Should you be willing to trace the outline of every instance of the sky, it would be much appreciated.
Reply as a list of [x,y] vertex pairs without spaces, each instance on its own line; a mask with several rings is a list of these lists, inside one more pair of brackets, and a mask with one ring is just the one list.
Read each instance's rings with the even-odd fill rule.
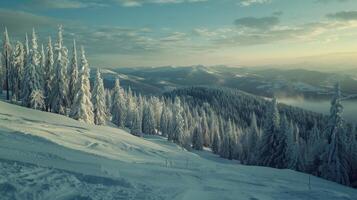
[[0,24],[2,28],[7,27],[12,41],[18,40],[23,41],[26,33],[31,33],[33,26],[40,37],[40,43],[46,44],[49,35],[55,42],[58,25],[63,25],[67,48],[71,50],[72,39],[85,47],[89,61],[92,66],[101,67],[162,66],[170,65],[177,66],[200,65],[261,66],[269,65],[284,66],[295,66],[299,64],[314,67],[335,67],[340,66],[357,67],[357,0],[352,0],[0,0]]

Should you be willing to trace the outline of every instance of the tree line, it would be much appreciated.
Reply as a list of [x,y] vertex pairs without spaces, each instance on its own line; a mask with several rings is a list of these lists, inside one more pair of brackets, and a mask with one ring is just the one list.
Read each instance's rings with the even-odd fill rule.
[[[0,73],[1,89],[5,91],[7,100],[31,108],[66,115],[80,121],[90,124],[103,125],[110,122],[122,128],[129,128],[132,134],[140,136],[144,134],[155,135],[161,135],[187,149],[202,150],[205,146],[223,158],[240,160],[242,164],[267,166],[277,168],[287,168],[313,174],[346,185],[356,184],[357,152],[356,129],[345,122],[342,117],[341,93],[338,84],[335,88],[335,93],[331,105],[331,112],[328,118],[303,111],[290,107],[279,107],[276,99],[269,101],[252,96],[239,95],[240,101],[231,103],[225,94],[210,101],[201,101],[196,97],[188,95],[187,91],[202,92],[202,96],[212,93],[212,89],[201,90],[197,88],[186,89],[186,93],[173,92],[169,95],[159,96],[144,96],[132,92],[130,86],[126,91],[121,87],[119,78],[116,78],[114,88],[105,90],[101,75],[98,69],[92,87],[90,83],[90,70],[88,61],[82,46],[78,57],[76,44],[74,40],[70,54],[63,41],[63,29],[60,25],[55,44],[49,36],[46,47],[39,47],[36,33],[33,29],[30,42],[26,34],[24,43],[16,41],[13,45],[5,28]],[[232,105],[239,105],[240,110],[235,110],[228,115],[226,111],[232,110]]]

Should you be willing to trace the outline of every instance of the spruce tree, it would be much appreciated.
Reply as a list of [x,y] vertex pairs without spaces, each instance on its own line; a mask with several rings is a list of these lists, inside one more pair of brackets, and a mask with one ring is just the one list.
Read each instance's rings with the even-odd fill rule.
[[203,140],[202,131],[198,130],[201,128],[198,126],[197,125],[194,129],[192,137],[192,148],[196,150],[202,150],[203,148]]
[[5,29],[3,41],[3,49],[2,56],[3,60],[5,81],[6,97],[7,100],[10,100],[10,92],[9,94],[10,86],[10,79],[9,81],[10,75],[11,61],[12,49],[9,38],[7,29],[5,26]]
[[105,89],[105,93],[106,109],[106,115],[109,120],[111,117],[112,100],[112,95],[111,90],[107,89]]
[[177,97],[176,96],[174,103],[173,111],[174,115],[173,117],[172,141],[178,144],[182,144],[184,142],[179,140],[183,139],[182,138],[182,135],[184,135],[184,120],[182,114],[183,111],[181,106],[181,102],[179,98]]
[[41,90],[43,90],[44,86],[45,82],[44,84],[45,71],[46,59],[44,48],[43,44],[42,46],[41,44],[40,60],[38,68],[38,72],[40,79]]
[[169,111],[167,107],[168,106],[164,106],[161,113],[160,120],[160,129],[161,133],[163,136],[167,136],[169,131],[168,129],[169,127]]
[[81,49],[81,77],[78,86],[77,85],[78,90],[74,101],[72,105],[71,113],[71,117],[80,121],[86,122],[86,123],[90,124],[94,124],[93,103],[92,105],[91,98],[89,76],[90,72],[89,71],[89,65],[87,60],[85,56],[85,52],[83,46]]
[[53,82],[54,76],[54,68],[53,70],[54,64],[54,59],[52,43],[51,38],[50,36],[48,39],[48,42],[46,50],[46,60],[44,70],[44,92],[45,106],[45,110],[47,111],[51,111],[51,106],[52,98],[51,100],[52,91],[54,84],[57,84]]
[[248,156],[248,160],[247,164],[248,164],[252,165],[257,164],[258,149],[259,139],[259,130],[255,113],[253,113],[252,116],[250,125],[249,129],[248,142],[248,150],[249,154]]
[[220,151],[221,140],[219,132],[217,131],[218,132],[214,132],[213,136],[212,147],[212,151],[216,154],[218,154]]
[[20,100],[21,98],[21,92],[20,94],[22,87],[22,82],[24,74],[24,50],[23,46],[21,42],[17,41],[16,44],[14,51],[13,52],[12,61],[11,86],[12,90],[11,88],[13,94],[13,98],[16,100]]
[[329,180],[337,182],[346,185],[350,184],[349,176],[350,170],[349,162],[348,164],[347,149],[344,122],[342,116],[343,111],[343,107],[341,103],[341,93],[339,84],[335,84],[335,92],[331,104],[330,114],[327,129],[326,127],[325,135],[327,138],[327,143],[325,151],[322,156],[322,164],[320,168],[321,176]]
[[135,135],[140,136],[142,135],[141,128],[142,124],[142,120],[141,120],[138,108],[136,108],[134,109],[134,113],[133,124],[131,130],[131,134]]
[[94,123],[98,125],[104,125],[107,119],[106,112],[105,93],[103,81],[101,77],[99,69],[97,71],[94,87],[93,90],[93,95],[92,100],[94,112]]
[[31,93],[38,90],[41,90],[39,74],[37,69],[40,63],[39,59],[40,57],[38,50],[38,47],[36,34],[34,28],[33,30],[31,44],[31,49],[26,63],[27,65],[25,68],[25,72],[23,81],[22,100],[23,105],[28,106],[26,107],[31,107],[32,105],[31,106],[32,97],[36,97]]
[[[63,45],[63,33],[62,26],[59,26],[58,35],[57,41],[55,45],[55,60],[54,69],[55,75],[53,81],[52,93],[51,98],[51,104],[53,112],[66,115],[67,114],[68,100],[68,82],[67,78],[68,52],[67,48]],[[76,88],[72,88],[70,89],[74,89]]]
[[69,86],[68,97],[69,104],[70,106],[73,102],[75,97],[76,88],[78,85],[78,78],[79,74],[77,56],[76,43],[74,39],[73,42],[72,57],[69,70],[69,77],[68,84]]
[[260,149],[259,156],[259,163],[264,166],[274,167],[278,165],[275,161],[275,156],[277,156],[278,150],[278,139],[280,128],[280,117],[277,105],[277,101],[274,97],[272,101],[270,104],[266,117],[266,121],[261,141],[259,149]]
[[153,109],[150,104],[147,103],[145,106],[143,113],[142,126],[142,130],[144,134],[154,135],[156,133],[155,130],[155,116],[153,110]]
[[115,85],[113,89],[113,100],[111,112],[112,112],[112,122],[118,126],[120,127],[124,127],[125,117],[125,102],[122,90],[120,86],[120,83],[118,77],[115,82]]

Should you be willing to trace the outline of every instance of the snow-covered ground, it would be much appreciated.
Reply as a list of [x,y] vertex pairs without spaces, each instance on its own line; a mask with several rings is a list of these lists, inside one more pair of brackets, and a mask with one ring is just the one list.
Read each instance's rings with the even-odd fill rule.
[[207,151],[201,152],[188,152],[160,137],[139,138],[131,135],[123,130],[106,126],[93,126],[81,123],[66,117],[50,113],[41,112],[5,103],[0,101],[0,199],[37,199],[65,200],[86,199],[126,199],[190,199],[194,200],[199,199],[211,200],[222,199],[243,200],[296,199],[352,200],[357,199],[357,190],[315,177],[311,177],[311,187],[309,190],[309,175],[292,171],[240,165],[236,162],[221,159]]

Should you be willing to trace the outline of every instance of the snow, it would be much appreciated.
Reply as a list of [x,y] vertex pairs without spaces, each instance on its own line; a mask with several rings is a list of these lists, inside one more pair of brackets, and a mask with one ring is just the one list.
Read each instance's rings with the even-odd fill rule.
[[231,161],[222,159],[208,151],[194,152],[189,152],[169,142],[164,138],[157,136],[141,138],[133,136],[123,130],[112,127],[88,125],[60,115],[33,110],[0,101],[0,193],[1,199],[94,199],[184,199],[213,199],[258,199],[262,200],[277,199],[324,199],[328,200],[349,199],[357,199],[357,190],[311,176],[311,191],[308,186],[309,175],[292,171],[240,165],[238,161]]

